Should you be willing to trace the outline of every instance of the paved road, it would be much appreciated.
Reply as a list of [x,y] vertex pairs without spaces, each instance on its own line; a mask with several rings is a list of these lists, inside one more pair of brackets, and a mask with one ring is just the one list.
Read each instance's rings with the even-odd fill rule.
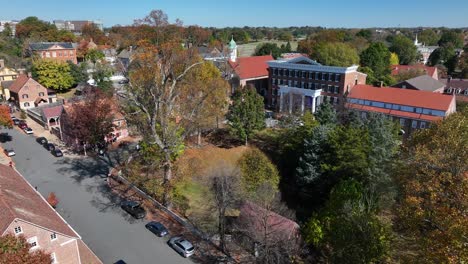
[[9,130],[1,129],[0,132],[8,132],[14,140],[1,144],[7,148],[12,147],[16,153],[14,160],[17,169],[33,186],[37,186],[39,192],[46,197],[49,192],[55,192],[59,200],[59,204],[57,210],[66,220],[82,237],[89,246],[104,263],[113,263],[120,259],[129,264],[159,263],[163,264],[182,263],[191,263],[189,259],[184,259],[165,244],[168,239],[156,237],[144,227],[145,221],[135,220],[119,208],[119,199],[110,193],[106,185],[105,178],[108,171],[108,162],[104,159],[97,159],[80,157],[72,158],[55,158],[35,141],[34,137],[25,134],[15,128]]

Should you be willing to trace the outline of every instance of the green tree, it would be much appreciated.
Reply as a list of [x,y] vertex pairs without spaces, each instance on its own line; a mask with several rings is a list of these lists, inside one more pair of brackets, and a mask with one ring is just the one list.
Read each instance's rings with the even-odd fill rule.
[[74,81],[74,85],[85,82],[87,80],[86,65],[85,63],[81,63],[80,65],[77,65],[70,61],[67,62],[70,69],[70,73],[72,76]]
[[279,179],[279,174],[275,166],[268,158],[263,152],[256,148],[250,148],[244,152],[238,162],[238,165],[240,169],[241,177],[241,183],[244,190],[250,195],[255,195],[258,188],[262,185],[267,183],[273,187],[274,189],[278,189]]
[[357,34],[356,32],[356,36],[364,38],[368,40],[369,41],[371,40],[372,36],[372,31],[369,29],[361,29]]
[[322,125],[335,125],[337,122],[337,116],[336,111],[331,103],[327,100],[325,100],[318,108],[315,114],[315,117],[318,122]]
[[261,129],[265,126],[264,107],[263,99],[256,91],[254,87],[249,86],[237,90],[232,97],[232,103],[229,108],[227,116],[229,123],[231,133],[239,138],[239,139],[244,140],[246,145],[254,132],[255,131]]
[[66,62],[62,62],[53,60],[37,60],[33,62],[33,75],[44,87],[52,89],[59,91],[64,91],[72,87],[74,83],[74,79],[71,73],[70,67]]
[[438,45],[438,40],[439,42],[440,36],[432,29],[426,29],[419,33],[418,36],[418,41],[428,46],[433,46]]
[[390,64],[391,54],[387,47],[381,42],[377,42],[371,44],[368,48],[361,53],[360,58],[361,66],[368,67],[372,70],[374,74],[374,78],[379,79],[379,80],[390,74]]
[[412,40],[402,35],[398,35],[393,38],[393,40],[390,49],[391,52],[395,52],[398,56],[401,64],[403,65],[407,65],[416,62],[418,58],[418,54],[417,49]]
[[434,66],[440,64],[444,65],[446,67],[449,74],[453,73],[458,62],[458,57],[452,44],[449,43],[434,50],[429,57],[428,62],[430,65]]
[[325,65],[334,66],[347,67],[353,65],[357,65],[359,62],[359,57],[356,50],[352,47],[347,44],[343,43],[321,43],[315,46],[315,50],[311,53],[312,58]]
[[462,263],[468,259],[468,253],[466,244],[468,235],[468,219],[466,215],[468,208],[467,198],[468,188],[468,166],[466,162],[468,158],[468,112],[465,108],[464,112],[455,113],[449,116],[443,121],[432,124],[430,128],[418,131],[406,145],[402,152],[402,163],[397,174],[398,183],[401,190],[401,195],[397,209],[398,218],[396,224],[404,235],[416,239],[410,245],[417,245],[420,249],[410,256],[409,262],[432,263]]
[[92,74],[92,78],[95,80],[96,84],[97,87],[106,94],[108,95],[112,95],[114,90],[113,87],[112,81],[109,79],[112,75],[112,68],[105,64],[104,64],[99,63],[95,64],[94,70]]
[[462,48],[464,43],[463,38],[463,34],[459,32],[452,30],[447,30],[449,31],[444,31],[441,36],[439,41],[438,42],[439,46],[444,46],[448,44],[454,45],[452,46],[455,48]]
[[105,56],[103,52],[97,49],[92,49],[88,50],[85,56],[85,59],[92,62],[94,64],[104,58]]
[[277,45],[276,43],[262,43],[264,44],[259,44],[256,48],[254,55],[256,56],[271,55],[272,55],[274,59],[276,59],[281,56],[282,51],[281,50]]

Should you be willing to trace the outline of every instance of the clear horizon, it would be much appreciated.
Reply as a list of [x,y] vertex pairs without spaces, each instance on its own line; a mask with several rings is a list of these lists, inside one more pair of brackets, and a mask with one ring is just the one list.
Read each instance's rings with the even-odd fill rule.
[[2,4],[2,12],[0,20],[20,20],[30,16],[35,16],[43,20],[51,22],[55,20],[101,20],[105,27],[111,27],[118,24],[123,25],[131,25],[134,19],[142,18],[154,9],[162,9],[168,16],[171,23],[177,18],[181,19],[185,25],[197,25],[205,27],[278,27],[303,26],[337,28],[389,28],[440,27],[459,28],[468,27],[468,1],[458,0],[447,0],[442,6],[439,1],[432,0],[422,1],[409,1],[397,0],[380,3],[376,1],[364,0],[358,2],[342,1],[319,1],[296,0],[293,5],[274,0],[260,0],[256,1],[238,0],[234,3],[209,0],[198,2],[177,0],[171,1],[156,1],[144,0],[133,3],[125,0],[105,1],[95,2],[91,0],[85,0],[65,3],[54,0],[37,1],[27,0],[21,2],[29,8],[18,8],[17,2],[11,1]]

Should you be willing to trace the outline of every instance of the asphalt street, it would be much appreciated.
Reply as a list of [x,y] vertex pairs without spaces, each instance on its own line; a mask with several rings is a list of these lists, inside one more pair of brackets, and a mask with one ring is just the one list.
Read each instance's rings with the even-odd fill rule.
[[121,155],[115,153],[114,158],[69,157],[57,158],[53,156],[39,144],[35,141],[35,137],[27,135],[16,128],[14,129],[1,129],[0,132],[8,132],[13,138],[11,142],[2,143],[4,148],[13,148],[17,155],[13,158],[17,170],[45,197],[51,192],[55,192],[59,200],[57,211],[80,235],[86,243],[104,263],[113,263],[121,259],[130,264],[150,264],[193,263],[188,259],[184,259],[174,251],[166,244],[167,238],[159,238],[144,228],[145,220],[136,220],[119,208],[120,199],[111,193],[106,184],[105,179],[111,162],[116,162]]

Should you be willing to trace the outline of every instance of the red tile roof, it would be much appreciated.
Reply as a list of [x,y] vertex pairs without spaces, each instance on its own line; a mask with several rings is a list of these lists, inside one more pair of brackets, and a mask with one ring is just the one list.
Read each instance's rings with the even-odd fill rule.
[[30,78],[26,75],[24,74],[20,74],[17,79],[12,83],[9,89],[12,92],[18,93],[21,89],[26,83]]
[[58,105],[56,106],[48,107],[44,107],[42,110],[45,118],[48,119],[52,118],[53,117],[59,117],[61,114],[63,110],[63,106],[62,105]]
[[58,233],[71,237],[79,238],[79,236],[58,214],[42,197],[22,176],[11,167],[0,164],[0,234],[4,232],[9,225],[16,219],[20,219],[34,224]]
[[291,220],[276,213],[265,209],[253,203],[249,202],[244,202],[240,209],[239,221],[246,225],[247,232],[253,234],[261,234],[264,227],[263,221],[266,221],[268,226],[270,227],[270,233],[274,233],[275,236],[283,238],[284,240],[288,240],[293,238],[298,235],[299,230],[299,226],[296,222]]
[[397,75],[406,71],[412,70],[416,70],[421,69],[425,71],[428,76],[434,77],[434,74],[437,69],[436,67],[432,67],[421,64],[415,64],[413,65],[392,65],[391,67],[392,69],[391,74],[393,75]]
[[249,79],[261,77],[268,76],[268,66],[267,62],[275,59],[270,55],[261,56],[241,57],[236,59],[236,62],[230,61],[229,62],[230,65],[241,79]]
[[438,93],[434,93],[426,91],[415,90],[386,87],[376,87],[369,85],[358,84],[353,87],[347,98],[353,98],[387,103],[391,103],[408,106],[419,107],[438,110],[447,111],[449,110],[451,105],[454,101],[453,95],[449,95]]

